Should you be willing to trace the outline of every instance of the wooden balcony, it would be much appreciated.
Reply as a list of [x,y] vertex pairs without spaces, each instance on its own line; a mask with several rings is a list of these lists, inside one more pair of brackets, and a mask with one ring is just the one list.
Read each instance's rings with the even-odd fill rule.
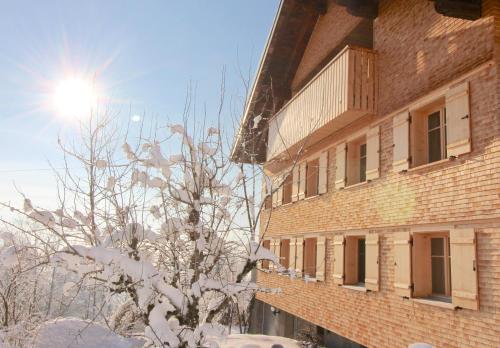
[[293,152],[304,142],[311,145],[359,118],[375,112],[377,91],[376,87],[375,54],[372,50],[347,46],[330,62],[279,111],[269,121],[267,156],[267,161],[271,160],[281,154],[288,149],[287,153]]

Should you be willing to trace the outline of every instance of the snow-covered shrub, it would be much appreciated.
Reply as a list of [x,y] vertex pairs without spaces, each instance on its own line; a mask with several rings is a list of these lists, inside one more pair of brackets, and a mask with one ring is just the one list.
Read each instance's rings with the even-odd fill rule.
[[[126,142],[121,145],[122,154],[114,152],[116,140],[106,133],[109,127],[102,123],[89,124],[80,147],[69,149],[61,145],[68,164],[82,166],[79,170],[69,169],[57,175],[61,200],[58,210],[49,210],[38,207],[26,197],[22,208],[7,206],[20,215],[33,221],[36,227],[25,229],[26,234],[44,243],[50,263],[66,269],[76,276],[63,286],[64,293],[68,294],[90,284],[107,289],[109,295],[100,302],[104,305],[116,296],[128,298],[131,302],[116,312],[112,321],[113,328],[122,334],[131,329],[132,321],[141,321],[145,337],[157,347],[199,347],[205,345],[208,335],[224,335],[227,329],[219,323],[227,310],[249,299],[248,295],[258,291],[274,291],[270,289],[260,289],[249,276],[261,259],[278,263],[277,257],[255,240],[261,208],[255,204],[255,196],[260,190],[258,176],[261,172],[253,166],[249,169],[230,162],[223,145],[221,131],[212,127],[194,139],[184,125],[169,125],[170,133],[159,134],[169,141],[165,143],[156,139],[146,141],[142,138],[133,146]],[[96,308],[94,318],[98,319],[102,308]]]

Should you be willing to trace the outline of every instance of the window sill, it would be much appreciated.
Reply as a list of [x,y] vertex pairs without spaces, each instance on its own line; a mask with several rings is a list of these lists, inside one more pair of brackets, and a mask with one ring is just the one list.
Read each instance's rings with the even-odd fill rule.
[[319,194],[316,195],[308,197],[306,197],[303,199],[304,201],[311,200],[320,196]]
[[361,292],[365,292],[365,294],[368,290],[367,291],[366,287],[357,285],[342,285],[342,287],[348,289]]
[[362,181],[364,182],[355,183],[357,184],[346,185],[344,188],[344,190],[348,190],[349,189],[358,187],[363,186],[369,183],[369,181]]
[[446,158],[441,160],[425,164],[424,164],[414,167],[411,168],[406,171],[408,173],[415,172],[420,170],[424,170],[431,167],[438,166],[445,163],[453,161],[454,160],[450,158]]
[[420,298],[412,298],[412,301],[426,305],[428,305],[446,309],[454,310],[455,306],[451,303],[432,299]]

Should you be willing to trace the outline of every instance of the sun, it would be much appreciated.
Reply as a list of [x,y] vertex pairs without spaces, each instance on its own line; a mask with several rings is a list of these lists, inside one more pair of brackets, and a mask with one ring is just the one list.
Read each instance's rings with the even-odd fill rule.
[[70,77],[60,81],[56,86],[53,96],[54,107],[59,116],[71,119],[81,119],[89,115],[95,107],[97,102],[97,96],[94,85],[88,80],[81,78]]

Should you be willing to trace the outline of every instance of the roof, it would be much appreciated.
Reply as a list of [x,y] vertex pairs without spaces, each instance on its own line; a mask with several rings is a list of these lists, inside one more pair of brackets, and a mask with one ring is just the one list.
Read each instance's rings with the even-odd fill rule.
[[290,84],[304,51],[319,15],[326,10],[326,3],[322,0],[282,0],[264,51],[256,76],[232,150],[231,157],[236,162],[253,162],[262,163],[265,159],[265,154],[267,134],[267,119],[277,111],[291,95]]

